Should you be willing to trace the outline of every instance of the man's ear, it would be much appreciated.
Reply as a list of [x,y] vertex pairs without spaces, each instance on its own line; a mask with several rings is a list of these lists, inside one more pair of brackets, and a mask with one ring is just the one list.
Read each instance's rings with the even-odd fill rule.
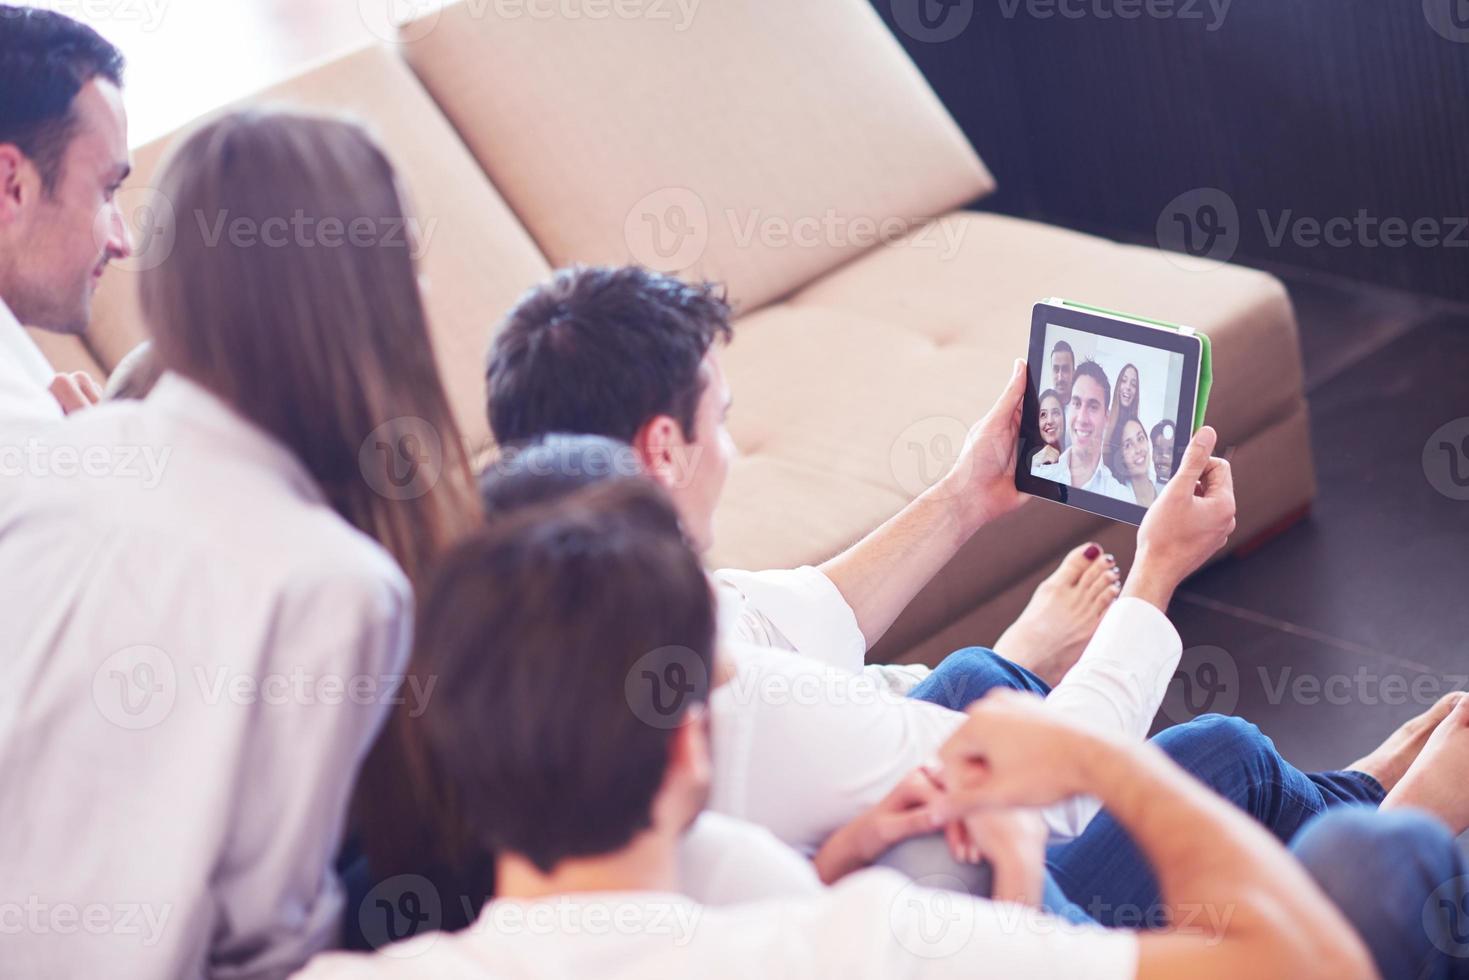
[[648,421],[634,436],[632,444],[646,471],[664,486],[671,486],[676,477],[678,455],[685,442],[681,427],[675,419],[666,415],[659,415]]
[[712,777],[712,764],[710,750],[710,722],[707,707],[701,703],[690,706],[682,722],[675,732],[669,748],[669,774],[676,773],[697,785],[706,785]]
[[26,159],[17,146],[11,143],[0,143],[0,222],[12,221],[24,200],[23,179],[23,167]]

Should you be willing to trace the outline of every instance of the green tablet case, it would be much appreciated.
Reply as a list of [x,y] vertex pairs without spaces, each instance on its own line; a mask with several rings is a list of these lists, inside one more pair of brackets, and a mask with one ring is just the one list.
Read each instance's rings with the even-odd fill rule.
[[1212,386],[1212,355],[1210,338],[1196,329],[1154,319],[1065,300],[1058,300],[1060,305],[1082,311],[1136,322],[1189,334],[1198,337],[1201,343],[1198,386],[1193,426],[1195,433],[1203,425]]

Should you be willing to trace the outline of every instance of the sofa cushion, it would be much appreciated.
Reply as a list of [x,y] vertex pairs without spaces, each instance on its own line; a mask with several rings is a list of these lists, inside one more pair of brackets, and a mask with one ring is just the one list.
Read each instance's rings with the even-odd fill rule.
[[[467,439],[477,446],[489,440],[482,369],[492,327],[523,290],[548,276],[550,268],[411,71],[388,49],[374,46],[336,60],[242,102],[346,113],[364,121],[386,144],[408,188],[411,209],[421,230],[422,267],[427,285],[426,296],[436,354],[454,411]],[[136,273],[128,270],[158,258],[146,252],[106,275],[88,338],[101,363],[109,369],[145,335],[136,299]],[[142,194],[173,136],[135,150],[135,172],[125,193]]]
[[404,54],[553,264],[639,262],[656,268],[724,281],[746,311],[787,293],[873,245],[882,233],[897,237],[907,221],[945,213],[993,189],[989,174],[910,60],[866,0],[752,0],[632,5],[633,17],[550,17],[533,15],[533,5],[471,2],[434,12],[403,28]]
[[[736,401],[729,425],[740,452],[716,526],[716,562],[729,567],[788,566],[825,560],[888,518],[946,471],[971,423],[986,411],[1026,346],[1034,301],[1053,294],[1195,325],[1214,340],[1216,382],[1209,415],[1226,448],[1299,411],[1302,383],[1293,314],[1281,286],[1266,274],[1225,265],[1189,272],[1162,253],[1009,217],[960,211],[906,240],[863,256],[781,302],[740,320],[722,362]],[[980,535],[918,601],[901,626],[915,638],[969,612],[1022,575],[1058,559],[1062,550],[1110,523],[1068,508],[1033,500]],[[1300,487],[1262,496],[1241,495],[1241,507],[1257,500],[1263,509],[1289,497],[1293,507],[1310,496],[1309,464]],[[1261,525],[1263,515],[1241,513],[1241,524]]]

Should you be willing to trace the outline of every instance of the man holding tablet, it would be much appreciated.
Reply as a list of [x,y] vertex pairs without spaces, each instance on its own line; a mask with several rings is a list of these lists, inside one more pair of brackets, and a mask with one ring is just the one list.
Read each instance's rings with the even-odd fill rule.
[[1069,446],[1055,462],[1045,462],[1038,456],[1030,469],[1034,476],[1117,499],[1131,499],[1131,493],[1116,480],[1103,460],[1103,434],[1106,430],[1111,392],[1111,385],[1103,369],[1095,361],[1085,361],[1075,369],[1066,427],[1069,433]]

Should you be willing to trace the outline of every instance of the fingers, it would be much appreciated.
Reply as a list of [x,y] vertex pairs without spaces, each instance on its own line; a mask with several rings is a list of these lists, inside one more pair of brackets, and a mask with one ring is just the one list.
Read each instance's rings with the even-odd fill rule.
[[917,836],[934,833],[945,825],[938,808],[931,806],[922,806],[896,816],[887,822],[885,836],[888,847]]
[[1217,434],[1212,427],[1204,426],[1191,440],[1180,462],[1174,479],[1168,485],[1180,484],[1191,491],[1203,474],[1217,443]]
[[71,377],[83,395],[89,403],[94,405],[100,403],[103,397],[103,392],[94,379],[87,372],[72,372]]
[[1209,498],[1233,496],[1234,490],[1231,465],[1227,460],[1215,457],[1208,459],[1199,479],[1202,489],[1202,496]]
[[71,375],[59,374],[54,377],[49,387],[50,392],[59,404],[65,414],[69,415],[88,407],[93,403],[88,399],[75,379]]
[[1022,411],[1026,380],[1025,361],[1017,358],[1012,367],[1012,372],[1005,387],[991,410],[991,415],[998,418],[1005,418],[1018,428]]

